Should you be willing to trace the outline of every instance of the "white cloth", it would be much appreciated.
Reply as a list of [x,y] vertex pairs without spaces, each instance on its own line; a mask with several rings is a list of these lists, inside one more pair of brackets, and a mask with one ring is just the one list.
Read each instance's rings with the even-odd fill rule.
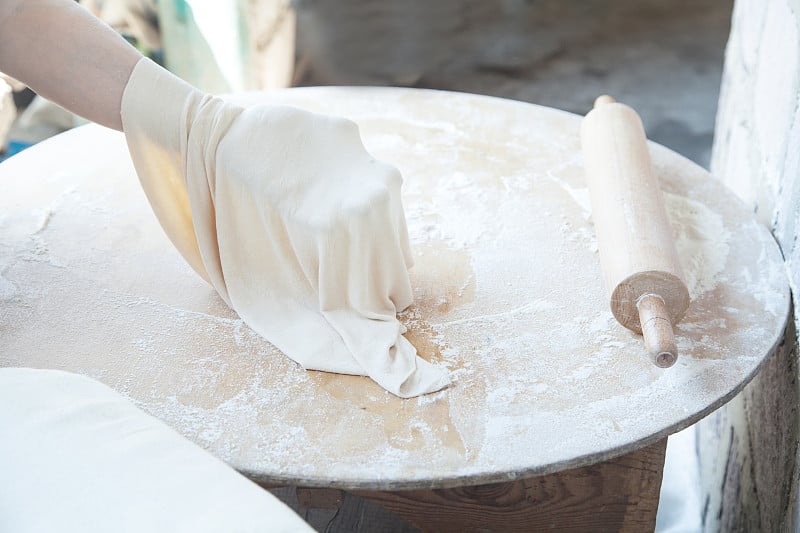
[[438,390],[450,383],[445,372],[417,356],[414,348],[404,337],[396,313],[411,304],[412,294],[407,270],[412,262],[400,192],[402,178],[396,169],[373,159],[363,147],[356,124],[348,120],[315,114],[289,107],[260,105],[244,109],[202,93],[145,59],[136,65],[123,95],[122,118],[129,149],[144,189],[164,229],[193,268],[209,282],[246,323],[305,368],[368,376],[397,396],[410,397]]
[[0,368],[0,531],[19,533],[61,532],[100,533],[112,532],[127,533],[310,532],[314,530],[276,498],[152,417],[144,413],[111,389],[86,377],[59,371],[22,368]]
[[669,436],[666,452],[655,533],[699,533],[703,531],[702,514],[702,497],[700,484],[699,463],[696,448],[696,426],[691,426],[686,429]]

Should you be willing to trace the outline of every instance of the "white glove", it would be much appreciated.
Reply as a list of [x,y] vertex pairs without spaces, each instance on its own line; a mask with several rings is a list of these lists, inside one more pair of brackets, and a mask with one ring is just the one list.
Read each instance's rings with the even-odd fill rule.
[[246,323],[305,368],[368,376],[397,396],[410,397],[438,390],[450,384],[445,372],[417,357],[415,349],[404,337],[396,313],[411,304],[412,294],[407,269],[412,263],[400,193],[402,178],[396,169],[373,159],[365,150],[353,121],[315,114],[289,107],[260,105],[244,109],[198,91],[146,59],[136,64],[121,101],[123,127],[141,183],[164,229],[193,268],[209,282]]

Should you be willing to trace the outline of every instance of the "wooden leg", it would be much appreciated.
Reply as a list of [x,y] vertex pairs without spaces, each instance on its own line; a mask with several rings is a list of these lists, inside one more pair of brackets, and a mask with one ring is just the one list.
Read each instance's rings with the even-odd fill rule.
[[304,508],[313,509],[337,509],[341,507],[344,500],[344,491],[336,489],[313,489],[298,487],[296,489],[296,495],[299,505]]
[[517,481],[451,489],[398,491],[393,492],[359,491],[354,494],[378,503],[426,532],[502,532],[525,531],[591,532],[645,532],[654,530],[662,477],[667,438],[657,443],[616,459],[590,466]]

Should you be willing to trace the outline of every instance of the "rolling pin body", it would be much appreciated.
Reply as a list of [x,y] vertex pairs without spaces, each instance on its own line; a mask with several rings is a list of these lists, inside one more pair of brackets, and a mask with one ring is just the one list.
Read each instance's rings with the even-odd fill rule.
[[657,365],[663,367],[672,366],[678,354],[671,327],[684,315],[689,303],[689,295],[682,273],[658,181],[652,169],[642,123],[634,110],[608,97],[600,97],[582,122],[581,137],[587,180],[603,275],[612,313],[623,326],[644,335],[646,347]]

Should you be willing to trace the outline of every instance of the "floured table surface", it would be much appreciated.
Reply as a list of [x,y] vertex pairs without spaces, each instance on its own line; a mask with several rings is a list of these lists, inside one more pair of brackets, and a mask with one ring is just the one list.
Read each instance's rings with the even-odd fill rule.
[[455,93],[393,89],[316,88],[237,96],[241,102],[274,101],[351,117],[359,123],[368,150],[399,167],[405,176],[404,200],[416,261],[412,274],[416,304],[401,315],[421,356],[449,369],[455,384],[442,392],[405,401],[392,396],[368,379],[303,370],[250,330],[183,261],[162,232],[139,187],[121,134],[90,125],[68,132],[17,155],[0,166],[0,365],[63,369],[89,375],[128,395],[134,402],[247,475],[261,482],[368,489],[429,488],[494,482],[547,473],[601,461],[654,442],[704,416],[740,390],[772,352],[788,315],[789,293],[778,248],[766,229],[720,184],[699,167],[660,146],[651,146],[693,302],[676,331],[681,355],[675,367],[660,370],[648,362],[641,339],[615,323],[603,290],[578,139],[580,117],[524,103]]

